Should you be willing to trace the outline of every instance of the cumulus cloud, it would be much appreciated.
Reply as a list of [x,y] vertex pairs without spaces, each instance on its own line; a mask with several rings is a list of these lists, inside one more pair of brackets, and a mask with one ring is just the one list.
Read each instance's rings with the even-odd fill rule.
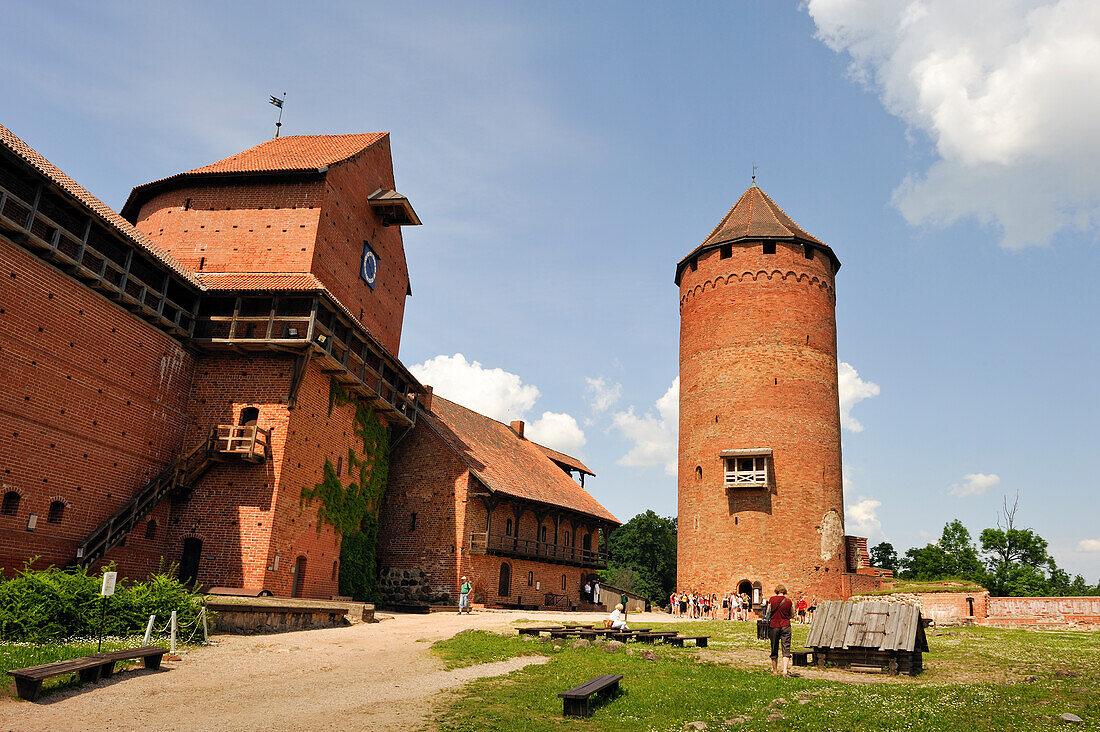
[[880,536],[882,528],[881,523],[877,515],[877,511],[882,505],[881,501],[870,497],[861,496],[856,502],[846,504],[845,509],[845,516],[846,532],[851,535],[861,536],[870,539]]
[[885,108],[932,142],[937,159],[924,171],[909,175],[893,193],[893,202],[910,224],[944,226],[968,217],[1000,227],[1003,247],[1011,249],[1046,244],[1060,228],[1100,231],[1100,72],[1100,4],[1093,0],[808,0],[806,7],[815,24],[818,38],[832,49],[850,55],[852,75],[877,92]]
[[[519,375],[497,368],[487,368],[477,361],[469,361],[459,352],[452,356],[440,355],[408,368],[421,382],[432,386],[435,393],[475,411],[503,422],[521,419],[532,409],[541,393],[536,386],[524,383]],[[587,443],[584,432],[574,417],[566,413],[544,411],[541,416],[526,426],[525,436],[536,442],[566,453],[575,453]]]
[[602,377],[586,377],[586,400],[594,413],[601,414],[606,412],[617,404],[621,397],[622,385]]
[[985,493],[989,488],[997,486],[1000,482],[1000,477],[995,474],[972,473],[964,476],[964,482],[960,484],[953,484],[950,490],[950,494],[960,497],[965,497],[981,495]]
[[662,465],[666,474],[677,475],[677,447],[679,404],[679,377],[677,376],[669,388],[654,404],[655,411],[648,411],[643,415],[638,415],[632,406],[613,415],[612,428],[617,430],[634,445],[617,463],[629,467],[645,467]]
[[1077,551],[1082,552],[1100,552],[1100,539],[1086,539],[1078,542],[1077,547]]
[[545,411],[540,418],[526,426],[525,435],[528,439],[559,451],[569,454],[576,454],[587,442],[583,431],[575,418],[568,414]]
[[846,362],[840,362],[838,368],[838,375],[841,421],[842,428],[852,432],[862,432],[865,428],[860,422],[851,416],[851,410],[860,401],[879,395],[880,387],[875,383],[862,380],[855,368]]
[[502,421],[508,421],[521,418],[525,412],[532,408],[541,393],[536,386],[523,383],[521,377],[500,368],[486,368],[478,361],[467,361],[463,354],[457,353],[452,356],[440,355],[408,368],[423,383],[432,386],[435,393],[478,412]]

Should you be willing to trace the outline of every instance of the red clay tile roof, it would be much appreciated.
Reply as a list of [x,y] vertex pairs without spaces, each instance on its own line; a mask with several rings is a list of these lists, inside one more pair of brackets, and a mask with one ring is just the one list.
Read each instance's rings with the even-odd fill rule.
[[104,224],[144,250],[191,284],[198,286],[199,282],[190,270],[186,268],[167,252],[156,245],[121,216],[51,163],[4,126],[0,124],[0,144],[24,162],[42,174],[51,182],[100,220]]
[[596,475],[580,461],[573,457],[537,443],[533,443],[540,449],[553,461],[564,465],[573,469],[578,470],[592,476]]
[[726,243],[749,239],[755,240],[768,239],[793,240],[810,244],[824,251],[834,262],[836,269],[841,264],[829,246],[800,227],[760,188],[754,184],[744,192],[734,205],[701,244],[677,265],[677,284],[683,269],[691,259],[704,250],[714,248]]
[[387,136],[386,132],[338,135],[307,135],[282,137],[266,141],[253,147],[208,165],[189,171],[181,175],[190,175],[317,170],[352,157]]
[[189,179],[219,176],[323,173],[327,167],[348,159],[388,137],[388,132],[337,135],[307,135],[282,137],[266,141],[248,149],[202,167],[135,186],[122,209],[123,217],[136,218],[141,206],[157,192]]
[[618,525],[622,523],[548,458],[541,445],[518,437],[509,426],[461,406],[434,394],[432,400],[432,412],[422,413],[422,418],[439,434],[466,464],[474,475],[492,491],[553,506],[559,506]]
[[200,272],[195,274],[206,290],[211,291],[225,290],[246,291],[318,291],[326,289],[317,277],[310,273],[278,272]]

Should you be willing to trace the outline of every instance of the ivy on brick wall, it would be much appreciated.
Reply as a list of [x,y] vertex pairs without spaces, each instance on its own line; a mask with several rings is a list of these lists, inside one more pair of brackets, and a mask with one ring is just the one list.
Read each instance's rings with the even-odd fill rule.
[[336,406],[355,405],[353,428],[361,449],[349,448],[347,460],[349,482],[345,484],[337,475],[331,460],[326,459],[321,483],[302,491],[302,504],[318,501],[318,531],[322,522],[330,524],[342,535],[339,582],[340,594],[364,601],[375,600],[378,587],[377,556],[377,515],[386,483],[389,465],[388,456],[389,431],[372,409],[333,380],[330,384],[329,415]]

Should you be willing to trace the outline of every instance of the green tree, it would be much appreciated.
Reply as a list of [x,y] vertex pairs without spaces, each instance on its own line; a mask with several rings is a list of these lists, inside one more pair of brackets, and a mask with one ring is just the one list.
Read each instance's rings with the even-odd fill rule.
[[949,576],[950,560],[942,548],[937,544],[929,544],[922,548],[913,547],[907,550],[901,561],[902,577],[910,579],[923,580],[938,580]]
[[600,573],[601,581],[617,586],[616,582],[631,582],[632,586],[622,588],[638,592],[656,603],[665,603],[675,587],[676,573],[676,519],[662,517],[650,510],[635,517],[611,533],[608,544],[608,568]]
[[871,564],[875,567],[897,571],[899,564],[898,554],[892,544],[888,542],[882,542],[871,548],[870,553]]
[[939,545],[943,551],[947,561],[946,575],[976,581],[984,581],[984,570],[969,532],[959,520],[955,519],[944,526]]

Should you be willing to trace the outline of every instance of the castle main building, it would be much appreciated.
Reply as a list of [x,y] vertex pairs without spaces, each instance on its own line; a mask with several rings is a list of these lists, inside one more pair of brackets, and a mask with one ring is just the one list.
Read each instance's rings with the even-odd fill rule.
[[709,592],[743,591],[759,604],[780,582],[794,593],[837,599],[876,581],[866,553],[866,540],[845,536],[838,385],[834,279],[841,263],[830,247],[798,226],[754,183],[700,245],[678,263],[676,273],[681,312],[678,501],[678,587]]

